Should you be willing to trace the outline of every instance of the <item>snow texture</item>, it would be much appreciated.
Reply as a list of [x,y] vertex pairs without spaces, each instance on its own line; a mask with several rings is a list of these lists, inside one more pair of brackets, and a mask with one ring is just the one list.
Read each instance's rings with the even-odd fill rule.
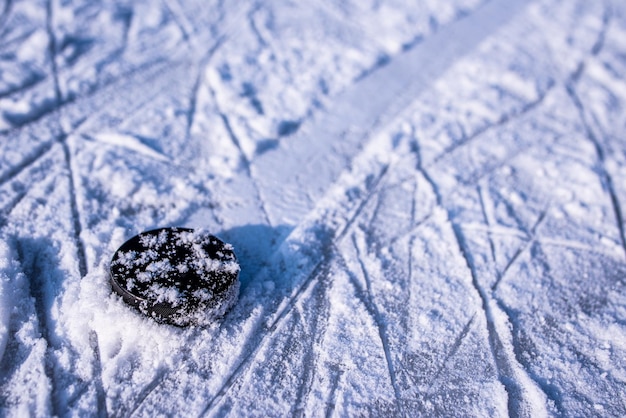
[[[8,0],[0,3],[0,412],[9,416],[626,416],[626,5],[623,1],[543,0],[293,1],[109,1]],[[239,301],[223,319],[202,327],[179,328],[158,323],[127,306],[112,290],[108,280],[109,263],[117,247],[141,231],[170,226],[201,228],[232,244],[241,267]]]

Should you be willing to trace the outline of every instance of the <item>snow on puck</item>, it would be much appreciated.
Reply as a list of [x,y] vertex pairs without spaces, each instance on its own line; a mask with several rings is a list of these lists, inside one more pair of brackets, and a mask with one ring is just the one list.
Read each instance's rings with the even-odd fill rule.
[[209,234],[186,228],[161,228],[140,233],[123,244],[115,253],[112,259],[110,269],[112,287],[122,297],[125,302],[158,321],[179,326],[196,325],[206,325],[223,315],[237,300],[239,289],[238,275],[240,270],[232,246]]

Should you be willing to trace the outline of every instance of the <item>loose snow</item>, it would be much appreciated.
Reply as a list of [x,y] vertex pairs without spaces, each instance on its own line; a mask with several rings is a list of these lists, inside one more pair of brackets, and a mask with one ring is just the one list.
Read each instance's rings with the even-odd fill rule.
[[[626,146],[626,5],[616,0],[518,0],[322,1],[304,5],[282,0],[77,2],[15,0],[0,5],[0,412],[12,416],[319,416],[626,416]],[[117,248],[141,231],[174,226],[203,230],[233,244],[241,268],[238,301],[220,320],[184,328],[160,324],[126,305],[109,284],[109,264]],[[130,291],[156,274],[225,268],[224,263],[183,266],[149,254],[127,252],[121,262],[149,264],[144,277],[126,281]],[[178,303],[181,293],[144,286],[163,302]],[[209,290],[191,296],[210,300]],[[179,238],[193,246],[193,236]]]

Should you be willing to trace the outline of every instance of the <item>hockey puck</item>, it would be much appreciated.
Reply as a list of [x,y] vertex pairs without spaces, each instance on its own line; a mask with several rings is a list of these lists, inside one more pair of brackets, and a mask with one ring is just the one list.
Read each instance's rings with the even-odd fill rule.
[[161,228],[140,233],[127,241],[116,251],[111,261],[110,274],[112,288],[130,305],[159,322],[180,326],[195,325],[206,325],[223,315],[237,300],[239,289],[238,273],[240,269],[232,247],[212,235],[186,228]]

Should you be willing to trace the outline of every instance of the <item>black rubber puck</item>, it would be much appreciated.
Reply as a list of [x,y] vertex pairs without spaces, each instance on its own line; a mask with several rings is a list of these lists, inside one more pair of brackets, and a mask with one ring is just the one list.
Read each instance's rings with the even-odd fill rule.
[[125,242],[116,252],[112,259],[110,269],[112,287],[122,297],[125,302],[159,322],[181,326],[194,325],[206,325],[224,314],[237,300],[239,289],[239,267],[232,247],[212,235],[186,228],[161,228],[141,233]]

